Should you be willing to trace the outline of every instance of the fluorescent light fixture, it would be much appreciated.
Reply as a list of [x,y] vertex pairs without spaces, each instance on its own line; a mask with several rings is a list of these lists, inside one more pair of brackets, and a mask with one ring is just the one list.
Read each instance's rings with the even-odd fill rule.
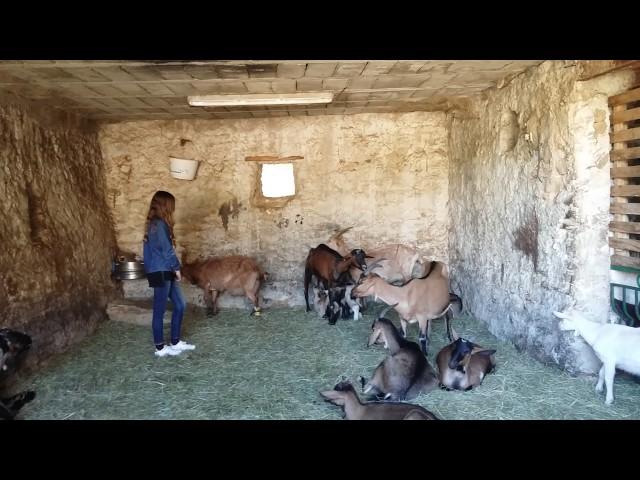
[[218,106],[222,107],[260,105],[302,105],[328,103],[332,102],[333,98],[333,92],[328,91],[324,92],[316,92],[285,94],[253,94],[231,95],[214,95],[192,96],[188,96],[188,103],[192,106]]

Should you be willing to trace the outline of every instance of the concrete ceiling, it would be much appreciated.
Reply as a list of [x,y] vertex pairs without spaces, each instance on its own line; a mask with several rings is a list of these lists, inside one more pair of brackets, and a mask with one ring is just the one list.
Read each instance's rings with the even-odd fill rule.
[[[72,112],[82,117],[108,122],[138,120],[190,118],[246,118],[297,115],[315,115],[447,110],[464,104],[467,99],[518,74],[542,61],[477,60],[469,61],[301,61],[0,61],[0,93],[8,92],[44,105]],[[258,93],[295,93],[327,90],[334,92],[334,101],[329,105],[206,108],[189,106],[186,97],[190,95]]]

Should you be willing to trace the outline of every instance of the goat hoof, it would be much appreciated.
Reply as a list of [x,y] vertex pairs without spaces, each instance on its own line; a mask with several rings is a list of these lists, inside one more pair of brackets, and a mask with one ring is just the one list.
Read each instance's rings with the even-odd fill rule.
[[604,389],[603,386],[597,385],[596,384],[595,390],[597,393],[601,393]]

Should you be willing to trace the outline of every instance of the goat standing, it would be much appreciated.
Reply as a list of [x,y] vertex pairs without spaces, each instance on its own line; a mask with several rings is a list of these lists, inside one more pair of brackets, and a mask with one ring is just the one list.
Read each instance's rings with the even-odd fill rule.
[[187,263],[183,254],[182,275],[191,283],[196,285],[204,291],[204,298],[208,308],[207,314],[210,316],[218,314],[217,302],[219,295],[225,292],[238,296],[244,295],[254,304],[253,314],[260,315],[259,296],[259,291],[267,275],[253,258],[239,255],[220,257],[210,257],[204,260]]
[[554,311],[554,315],[562,319],[559,326],[562,331],[573,331],[587,342],[602,362],[596,387],[597,392],[603,392],[603,385],[606,385],[606,398],[605,402],[608,406],[614,402],[613,387],[616,367],[634,375],[640,375],[640,329],[631,327],[625,325],[598,323],[587,320],[576,314],[572,316]]
[[308,296],[308,288],[313,275],[323,284],[325,289],[328,290],[336,286],[340,278],[349,268],[353,266],[361,269],[366,267],[366,253],[360,249],[353,249],[348,257],[343,257],[337,252],[324,244],[320,244],[315,248],[311,248],[308,254],[305,264],[304,291],[306,306],[306,312],[310,311]]
[[418,322],[420,330],[420,345],[426,356],[432,320],[445,316],[447,332],[450,340],[452,339],[451,315],[450,311],[452,298],[460,298],[449,293],[449,280],[446,271],[446,265],[440,262],[432,262],[431,267],[426,277],[412,280],[404,286],[392,286],[376,274],[367,275],[362,277],[359,284],[352,290],[352,295],[356,297],[374,296],[376,300],[380,300],[389,305],[393,305],[400,317],[403,334],[406,338],[408,324]]

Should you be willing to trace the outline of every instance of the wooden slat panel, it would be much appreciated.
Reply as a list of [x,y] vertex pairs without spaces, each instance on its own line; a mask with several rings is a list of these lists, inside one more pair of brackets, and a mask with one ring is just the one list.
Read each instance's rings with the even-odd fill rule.
[[99,68],[93,69],[98,72],[105,77],[113,81],[136,81],[136,78],[123,69],[119,67],[109,67],[105,68]]
[[171,96],[175,93],[164,85],[159,83],[148,83],[139,85],[150,94],[152,95]]
[[[611,206],[611,213],[614,213],[614,220],[617,221],[626,222],[630,220],[627,215],[633,208],[626,197],[614,197],[613,199],[614,205]],[[628,180],[624,178],[614,178],[613,181],[614,186],[621,186],[628,185]],[[625,126],[621,124],[612,124],[613,135],[614,134],[625,130]],[[611,107],[613,115],[625,110],[625,106],[621,105],[615,105]],[[625,160],[615,161],[613,167],[629,167],[628,162]],[[613,236],[616,238],[629,238],[629,234],[625,232],[613,232]],[[612,146],[613,150],[617,151],[625,149],[625,144],[617,143]]]
[[633,141],[634,140],[640,139],[640,127],[636,128],[627,129],[615,132],[611,134],[611,142],[613,143]]
[[611,264],[614,265],[633,267],[640,267],[640,258],[634,257],[630,257],[618,255],[611,255]]
[[640,119],[640,107],[634,108],[614,113],[612,116],[612,123],[621,123],[628,122],[634,120]]
[[[616,203],[611,205],[610,209],[610,213],[614,214],[633,215],[640,215],[640,203]],[[615,220],[623,221],[619,219]]]
[[640,252],[640,241],[636,240],[616,238],[609,238],[609,243],[610,247],[617,249],[633,251]]
[[635,147],[633,148],[628,148],[613,150],[610,155],[612,161],[626,160],[631,159],[640,158],[640,147]]
[[609,228],[611,231],[629,233],[640,234],[640,222],[631,222],[613,221],[609,223]]
[[126,95],[144,96],[148,93],[143,88],[135,84],[131,83],[124,83],[120,84],[114,84],[114,88],[120,91]]
[[616,197],[640,197],[640,185],[620,185],[611,187],[611,196]]
[[620,105],[624,105],[631,102],[640,100],[640,88],[636,88],[638,89],[631,90],[618,95],[613,96],[609,98],[609,105],[614,106]]
[[107,81],[110,80],[100,73],[89,68],[72,68],[68,69],[62,69],[66,72],[72,75],[76,78],[84,82]]
[[615,167],[611,168],[610,172],[611,178],[627,178],[640,177],[640,166],[634,166],[630,167]]

